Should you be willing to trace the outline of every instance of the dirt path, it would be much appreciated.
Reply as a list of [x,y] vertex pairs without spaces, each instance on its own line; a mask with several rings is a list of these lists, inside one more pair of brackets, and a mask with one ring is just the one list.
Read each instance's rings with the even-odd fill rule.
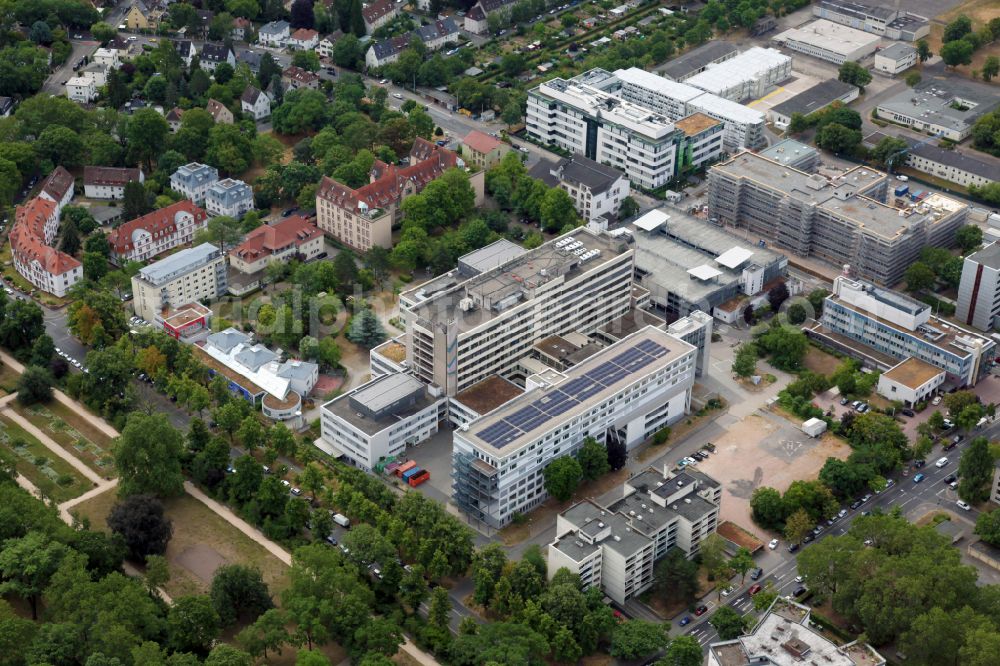
[[[55,442],[33,424],[9,407],[9,400],[0,411],[1,414],[15,423],[37,439],[54,454],[64,460],[72,466],[86,478],[97,485],[105,483],[104,479],[97,474],[81,461]],[[5,397],[10,399],[14,395]]]
[[91,490],[75,498],[69,500],[59,505],[60,512],[65,522],[72,522],[71,509],[79,504],[99,495],[117,486],[118,482],[118,477],[111,480],[103,482]]
[[112,439],[117,438],[120,434],[117,430],[110,425],[101,418],[94,415],[82,405],[56,388],[53,392],[55,399],[86,421],[92,426],[99,430]]
[[40,490],[27,478],[19,474],[15,473],[15,479],[19,486],[20,486],[38,499],[44,499],[44,498]]

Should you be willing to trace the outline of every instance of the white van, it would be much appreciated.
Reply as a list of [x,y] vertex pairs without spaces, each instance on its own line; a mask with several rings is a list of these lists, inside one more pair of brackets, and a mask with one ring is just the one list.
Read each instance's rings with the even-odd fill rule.
[[350,520],[345,516],[341,514],[337,513],[332,516],[335,523],[345,528],[349,528],[350,524]]

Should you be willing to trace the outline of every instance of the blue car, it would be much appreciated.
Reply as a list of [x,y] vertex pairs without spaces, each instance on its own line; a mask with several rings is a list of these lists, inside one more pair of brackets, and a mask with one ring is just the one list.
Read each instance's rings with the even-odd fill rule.
[[685,626],[691,622],[692,618],[690,616],[686,616],[679,621],[679,626]]
[[917,473],[913,478],[913,482],[915,483],[919,483],[924,480],[925,476],[921,473]]

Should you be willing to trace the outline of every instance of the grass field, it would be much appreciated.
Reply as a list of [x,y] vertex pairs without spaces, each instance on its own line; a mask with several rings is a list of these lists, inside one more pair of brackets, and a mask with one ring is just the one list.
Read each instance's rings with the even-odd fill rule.
[[[40,442],[17,425],[5,418],[0,418],[0,445],[17,455],[16,469],[19,473],[33,483],[46,496],[58,502],[62,502],[79,496],[91,489],[94,485],[64,460],[54,455]],[[16,439],[24,442],[25,446],[15,447],[11,442]]]
[[[1000,0],[970,0],[936,17],[941,23],[931,22],[931,31],[927,40],[933,54],[940,54],[944,25],[963,14],[969,17],[972,21],[973,29],[978,30],[992,19],[1000,16]],[[955,70],[966,76],[971,76],[972,71],[980,71],[986,59],[989,55],[1000,56],[1000,40],[979,48],[973,55],[971,64],[967,66],[960,66]]]
[[0,389],[9,394],[16,391],[16,385],[20,375],[12,368],[5,364],[0,364]]
[[49,436],[58,444],[102,476],[110,477],[115,475],[111,451],[112,440],[93,426],[56,400],[46,405],[36,405],[25,408],[13,402],[12,408]]
[[842,361],[835,356],[814,346],[810,345],[803,363],[806,369],[819,374],[830,376],[841,365]]

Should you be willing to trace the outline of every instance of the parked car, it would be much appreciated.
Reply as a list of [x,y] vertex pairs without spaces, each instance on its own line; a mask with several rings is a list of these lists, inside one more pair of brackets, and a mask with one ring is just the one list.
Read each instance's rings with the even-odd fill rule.
[[949,484],[953,482],[958,478],[955,474],[952,474],[948,476],[943,480],[944,483]]
[[935,406],[939,405],[942,401],[942,400],[941,396],[935,396],[933,399],[931,404]]
[[851,510],[855,510],[861,506],[862,502],[861,500],[857,500],[850,505]]
[[685,626],[689,624],[692,620],[691,616],[685,616],[678,622],[679,626]]
[[915,416],[915,412],[913,410],[906,408],[905,408],[901,410],[901,414],[908,417],[913,417]]
[[752,570],[749,577],[753,580],[758,580],[763,574],[763,569],[759,567]]
[[949,463],[949,459],[946,457],[941,457],[936,461],[935,466],[939,468],[943,468],[945,466]]
[[696,608],[694,612],[696,617],[697,616],[701,617],[700,616],[706,613],[708,609],[706,605],[701,605]]
[[917,473],[913,478],[913,482],[915,483],[919,483],[923,481],[925,477],[923,473]]
[[842,509],[838,512],[837,516],[837,520],[843,518],[847,515],[848,511],[846,509]]
[[793,596],[795,597],[799,597],[803,595],[807,592],[806,588],[804,586],[800,586],[793,592]]
[[967,503],[962,500],[958,500],[956,503],[958,507],[966,511],[970,511],[971,510],[971,506]]
[[796,552],[799,548],[799,544],[795,543],[790,543],[787,547],[788,553],[792,553]]
[[730,585],[721,591],[721,595],[724,597],[728,597],[735,589],[735,585]]
[[758,583],[753,585],[749,588],[748,593],[751,596],[753,596],[762,590],[762,585]]
[[779,540],[775,538],[776,539],[772,539],[769,543],[768,546],[770,550],[775,550],[779,544]]
[[914,468],[918,469],[923,467],[926,463],[927,462],[923,459],[918,459],[914,461]]
[[849,400],[847,397],[843,397],[840,401],[841,406],[845,406],[849,404]]

